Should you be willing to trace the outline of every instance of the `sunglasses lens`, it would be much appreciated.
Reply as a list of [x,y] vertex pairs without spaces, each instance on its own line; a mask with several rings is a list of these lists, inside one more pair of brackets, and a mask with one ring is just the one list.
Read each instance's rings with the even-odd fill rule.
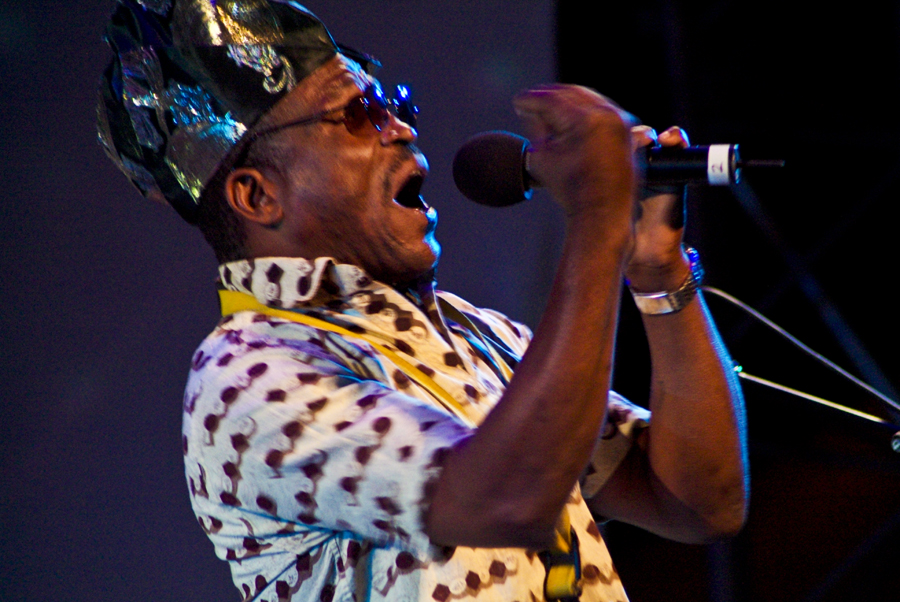
[[369,118],[376,129],[380,131],[389,124],[390,118],[390,114],[388,110],[388,103],[379,87],[372,85],[366,90],[365,99],[367,103],[367,109]]
[[364,95],[355,99],[345,108],[344,121],[347,128],[350,132],[355,134],[362,133],[369,123],[378,131],[381,131],[390,124],[392,110],[401,121],[414,128],[416,127],[416,115],[420,109],[410,101],[408,88],[401,86],[397,86],[397,96],[395,100],[389,101],[385,98],[382,90],[377,85],[371,85],[365,90]]
[[411,101],[409,89],[406,86],[398,85],[395,90],[394,103],[396,113],[399,119],[414,129],[417,127],[417,115],[419,108]]
[[358,97],[345,108],[344,119],[345,126],[351,133],[356,134],[362,132],[365,127],[370,123],[368,105],[367,100],[363,97]]

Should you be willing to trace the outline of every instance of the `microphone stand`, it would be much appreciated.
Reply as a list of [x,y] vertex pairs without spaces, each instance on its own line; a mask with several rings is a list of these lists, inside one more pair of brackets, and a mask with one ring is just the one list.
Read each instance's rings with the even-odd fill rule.
[[888,426],[896,431],[891,438],[891,447],[894,452],[900,453],[900,427],[884,419],[810,394],[745,372],[740,364],[735,364],[734,369],[739,378],[789,394],[839,411],[852,416]]
[[[900,412],[900,403],[877,390],[810,348],[779,326],[738,299],[719,289],[703,285],[702,290],[729,302],[785,338],[803,351],[878,399],[894,412]],[[839,411],[851,416],[884,425],[895,431],[891,439],[891,450],[900,454],[900,427],[887,420],[825,399],[745,372],[742,366],[736,363],[734,369],[739,378],[789,394]]]

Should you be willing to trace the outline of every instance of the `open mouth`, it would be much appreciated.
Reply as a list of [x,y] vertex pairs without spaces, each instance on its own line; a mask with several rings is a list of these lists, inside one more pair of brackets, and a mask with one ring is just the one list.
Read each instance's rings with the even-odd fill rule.
[[415,174],[409,178],[395,196],[394,201],[404,207],[422,211],[428,211],[428,206],[420,195],[421,188],[424,182],[424,177],[420,174]]

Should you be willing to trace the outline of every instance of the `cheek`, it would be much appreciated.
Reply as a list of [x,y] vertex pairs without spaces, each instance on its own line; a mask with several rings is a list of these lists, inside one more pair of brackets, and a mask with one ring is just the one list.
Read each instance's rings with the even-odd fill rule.
[[315,213],[317,217],[332,226],[343,221],[358,221],[366,206],[366,186],[363,175],[356,171],[326,163],[317,163],[293,174],[294,188],[297,193],[297,197]]
[[317,189],[326,190],[338,198],[351,194],[356,194],[364,187],[370,171],[371,151],[363,145],[355,146],[342,139],[341,135],[346,133],[341,125],[329,124],[327,131],[317,133],[303,140],[303,151],[297,155],[293,166],[295,172]]

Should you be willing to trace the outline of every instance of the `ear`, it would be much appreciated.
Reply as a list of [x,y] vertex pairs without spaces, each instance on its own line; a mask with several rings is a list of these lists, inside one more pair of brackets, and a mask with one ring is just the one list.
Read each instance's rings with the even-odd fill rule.
[[276,183],[266,176],[258,169],[250,167],[241,167],[232,171],[227,178],[225,184],[225,191],[226,200],[233,210],[246,219],[268,228],[277,227],[283,219],[284,213]]

